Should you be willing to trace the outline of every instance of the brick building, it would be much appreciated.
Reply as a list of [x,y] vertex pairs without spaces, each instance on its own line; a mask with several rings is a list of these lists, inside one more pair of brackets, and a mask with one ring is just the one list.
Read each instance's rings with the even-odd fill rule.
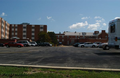
[[10,27],[9,23],[6,22],[8,21],[6,21],[2,18],[0,16],[0,39],[9,39],[9,25]]
[[9,34],[10,39],[15,39],[13,38],[20,39],[30,39],[34,41],[37,41],[38,39],[38,33],[41,31],[43,31],[47,33],[47,25],[32,25],[28,23],[23,23],[21,24],[10,24],[10,36]]
[[71,45],[77,42],[107,42],[108,40],[108,34],[104,31],[106,30],[102,30],[99,34],[99,31],[94,31],[93,33],[91,32],[65,32],[61,34],[62,33],[56,34],[57,40],[59,42],[60,42],[65,45]]

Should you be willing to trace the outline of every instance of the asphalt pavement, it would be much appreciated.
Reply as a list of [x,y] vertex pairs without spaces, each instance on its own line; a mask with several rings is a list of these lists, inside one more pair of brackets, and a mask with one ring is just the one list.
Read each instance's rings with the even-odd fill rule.
[[23,48],[12,47],[8,48],[4,47],[0,47],[0,64],[9,64],[28,65],[32,65],[49,66],[66,67],[73,67],[92,68],[114,69],[120,69],[120,50],[111,49],[109,50],[103,50],[100,48],[84,48],[69,46],[65,46],[67,47],[61,46],[63,47],[21,47]]

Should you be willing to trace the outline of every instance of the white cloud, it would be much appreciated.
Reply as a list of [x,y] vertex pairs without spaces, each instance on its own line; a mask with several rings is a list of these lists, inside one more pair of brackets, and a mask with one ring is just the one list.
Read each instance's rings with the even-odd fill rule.
[[83,17],[80,19],[89,19],[91,17]]
[[85,23],[82,22],[74,24],[68,27],[71,29],[74,29],[81,28],[88,25],[88,22],[86,20]]
[[97,24],[98,23],[102,22],[102,20],[96,20]]
[[89,24],[88,28],[86,29],[93,30],[97,30],[100,25],[100,23],[97,23],[93,24]]
[[51,17],[48,17],[47,15],[47,19],[52,21],[56,21]]
[[3,12],[1,15],[2,16],[6,16],[8,15]]
[[106,26],[108,24],[104,23],[103,22],[103,26]]
[[100,16],[96,16],[93,18],[97,19],[101,19],[101,17]]
[[47,15],[47,19],[51,19],[53,17],[48,17]]

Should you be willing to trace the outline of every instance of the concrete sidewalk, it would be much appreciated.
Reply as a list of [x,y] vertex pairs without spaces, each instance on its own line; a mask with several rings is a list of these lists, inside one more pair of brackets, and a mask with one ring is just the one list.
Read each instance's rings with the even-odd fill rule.
[[74,69],[79,70],[83,70],[96,71],[107,71],[120,72],[120,69],[115,69],[101,68],[91,68],[77,67],[68,67],[54,66],[49,66],[35,65],[28,65],[14,64],[0,64],[0,66],[8,66],[21,67],[26,67],[39,68],[45,68],[58,69],[66,69],[70,70]]

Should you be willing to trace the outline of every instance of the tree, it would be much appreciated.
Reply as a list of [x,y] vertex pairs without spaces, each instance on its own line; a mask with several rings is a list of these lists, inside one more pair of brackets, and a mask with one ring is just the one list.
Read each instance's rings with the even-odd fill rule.
[[51,41],[52,43],[57,44],[58,43],[57,40],[56,36],[54,32],[48,32],[49,37],[50,35]]
[[51,39],[49,35],[45,32],[39,32],[38,37],[39,35],[39,40],[37,41],[42,42],[51,42]]

